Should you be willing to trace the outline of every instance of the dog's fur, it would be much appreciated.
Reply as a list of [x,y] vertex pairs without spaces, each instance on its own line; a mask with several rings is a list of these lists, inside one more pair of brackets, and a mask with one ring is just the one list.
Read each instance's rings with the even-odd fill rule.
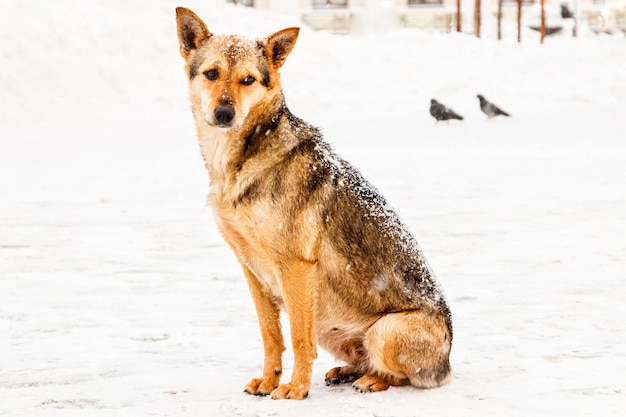
[[[411,384],[421,388],[437,387],[450,381],[452,375],[449,360],[452,338],[451,315],[440,288],[416,241],[383,197],[348,163],[337,156],[323,140],[318,130],[292,114],[286,106],[279,79],[279,69],[294,46],[299,32],[297,28],[284,29],[260,41],[250,40],[237,36],[212,34],[196,13],[179,7],[176,11],[180,51],[183,56],[200,147],[211,181],[209,200],[219,229],[241,263],[257,312],[265,353],[263,376],[250,381],[244,388],[247,393],[275,398],[304,399],[309,393],[312,367],[317,343],[348,365],[329,370],[325,377],[328,384],[351,382],[360,391],[382,391],[393,385]],[[281,308],[286,309],[289,319],[295,360],[291,382],[279,385],[284,347],[279,317]]]

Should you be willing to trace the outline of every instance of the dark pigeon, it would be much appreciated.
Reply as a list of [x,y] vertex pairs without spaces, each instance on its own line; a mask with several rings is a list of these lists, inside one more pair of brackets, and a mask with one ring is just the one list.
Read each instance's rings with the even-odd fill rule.
[[463,120],[463,117],[459,115],[452,110],[448,108],[444,105],[438,102],[434,99],[431,99],[430,114],[438,121],[444,120],[445,121],[452,119]]
[[480,101],[480,107],[483,112],[490,118],[501,115],[509,117],[510,115],[502,110],[492,103],[488,101],[481,95],[476,95]]
[[567,3],[561,3],[561,17],[564,19],[568,19],[573,18],[575,17],[573,12],[572,12]]

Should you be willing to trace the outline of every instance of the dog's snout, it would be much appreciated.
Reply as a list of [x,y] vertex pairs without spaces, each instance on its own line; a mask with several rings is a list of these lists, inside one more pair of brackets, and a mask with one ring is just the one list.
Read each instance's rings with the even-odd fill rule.
[[229,124],[234,118],[235,114],[235,108],[231,105],[220,105],[216,107],[214,113],[215,119],[219,125],[225,126]]

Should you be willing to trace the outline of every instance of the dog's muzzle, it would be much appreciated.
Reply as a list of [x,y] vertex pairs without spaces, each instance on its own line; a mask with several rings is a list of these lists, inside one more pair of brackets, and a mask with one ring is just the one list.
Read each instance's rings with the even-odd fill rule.
[[229,126],[233,120],[235,115],[235,111],[234,106],[230,105],[218,105],[214,111],[214,116],[216,123],[219,127],[229,127]]

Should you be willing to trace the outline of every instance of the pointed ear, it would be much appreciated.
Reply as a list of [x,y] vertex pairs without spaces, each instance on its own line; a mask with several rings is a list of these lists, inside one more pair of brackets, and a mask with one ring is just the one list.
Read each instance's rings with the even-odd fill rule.
[[287,28],[273,34],[268,37],[264,42],[264,51],[269,60],[276,69],[280,68],[284,63],[287,57],[295,45],[299,32],[299,28]]
[[176,16],[178,35],[180,46],[180,52],[183,58],[187,59],[192,50],[197,49],[200,45],[202,41],[211,36],[211,34],[203,21],[192,11],[182,7],[178,7],[176,10]]

